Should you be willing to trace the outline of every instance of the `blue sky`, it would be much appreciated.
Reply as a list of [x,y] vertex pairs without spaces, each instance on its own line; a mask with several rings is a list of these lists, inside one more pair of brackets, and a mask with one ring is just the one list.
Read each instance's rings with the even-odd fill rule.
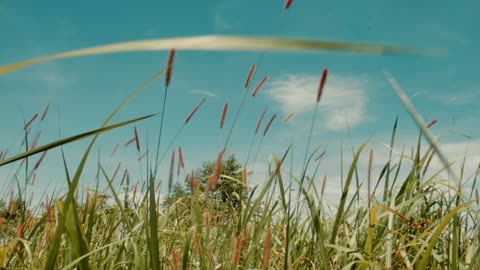
[[[311,146],[324,145],[328,151],[320,171],[329,175],[330,192],[339,191],[340,148],[343,141],[347,166],[351,157],[351,144],[356,147],[372,136],[369,147],[375,150],[375,169],[378,173],[388,153],[384,145],[388,143],[395,116],[400,116],[397,151],[405,144],[409,147],[415,144],[418,131],[384,76],[383,70],[388,69],[397,79],[426,121],[439,120],[431,131],[439,137],[441,146],[451,159],[462,158],[467,150],[467,169],[472,174],[480,161],[480,127],[478,122],[480,95],[477,63],[480,38],[477,29],[480,24],[476,13],[480,8],[479,1],[387,1],[338,1],[296,0],[287,12],[283,12],[283,0],[161,1],[86,1],[78,2],[56,1],[20,1],[0,0],[0,65],[74,49],[124,41],[217,34],[261,36],[334,40],[425,47],[439,47],[448,49],[448,56],[440,58],[404,56],[385,56],[344,53],[265,53],[252,85],[268,74],[269,79],[256,98],[247,98],[248,106],[234,135],[232,150],[243,163],[252,138],[257,119],[265,107],[269,107],[266,120],[274,113],[279,114],[263,143],[256,167],[260,182],[270,154],[280,155],[293,143],[296,172],[302,163],[321,72],[327,66],[330,72],[320,106]],[[19,152],[23,123],[50,104],[50,111],[42,127],[41,144],[58,139],[60,131],[63,137],[97,128],[117,105],[146,80],[165,66],[168,52],[147,52],[77,58],[38,65],[0,77],[2,127],[0,150],[8,149],[9,156]],[[206,102],[173,145],[183,147],[187,169],[197,168],[203,160],[214,160],[225,141],[227,131],[219,129],[219,119],[224,102],[230,103],[225,127],[230,127],[244,90],[243,83],[251,65],[258,62],[262,52],[212,52],[178,51],[166,109],[165,131],[162,141],[162,153],[191,109],[205,97]],[[137,178],[146,165],[137,163],[138,155],[133,144],[127,148],[122,145],[133,137],[133,125],[102,136],[88,164],[83,183],[94,180],[97,151],[111,175],[118,163],[122,162],[120,173],[126,168]],[[164,89],[162,77],[145,90],[115,118],[116,122],[160,111]],[[65,184],[60,152],[50,151],[38,173],[37,190]],[[158,117],[137,124],[144,153],[147,144],[153,151],[156,143],[159,121]],[[69,168],[75,169],[88,141],[65,147]],[[19,163],[0,168],[0,178],[11,188],[12,176]],[[168,157],[162,164],[162,179],[168,174]],[[287,123],[279,122],[292,112],[297,114]],[[121,145],[115,157],[110,154],[117,144]],[[366,165],[366,152],[361,164]],[[349,122],[351,137],[346,129]],[[466,134],[473,139],[468,139],[460,134]]]

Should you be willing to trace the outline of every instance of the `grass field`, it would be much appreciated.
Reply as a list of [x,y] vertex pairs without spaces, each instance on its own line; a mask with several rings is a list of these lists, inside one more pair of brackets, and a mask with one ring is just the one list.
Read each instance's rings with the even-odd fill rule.
[[[188,181],[192,191],[173,200],[166,208],[161,202],[157,180],[160,146],[169,145],[161,138],[164,115],[169,116],[165,108],[170,78],[174,75],[175,51],[171,50],[165,68],[130,95],[105,121],[100,129],[44,145],[37,145],[35,138],[39,131],[28,133],[28,127],[37,121],[43,121],[49,107],[26,123],[24,152],[12,156],[0,155],[0,166],[14,166],[16,171],[28,171],[23,180],[16,173],[14,179],[0,179],[16,182],[15,192],[5,197],[0,220],[0,269],[386,269],[480,269],[480,239],[478,207],[478,188],[465,191],[464,186],[476,187],[478,172],[452,171],[448,162],[448,152],[444,156],[429,129],[435,122],[428,124],[422,120],[391,74],[386,73],[387,78],[403,103],[418,125],[419,131],[418,141],[410,142],[417,146],[412,153],[397,155],[391,151],[380,174],[372,176],[371,163],[375,153],[368,148],[369,140],[354,149],[351,163],[344,177],[338,201],[328,202],[324,197],[328,178],[315,169],[323,154],[307,147],[301,174],[297,175],[290,169],[291,145],[285,145],[284,152],[270,159],[268,175],[265,180],[251,180],[245,167],[237,178],[221,170],[221,163],[230,146],[229,136],[219,153],[211,176],[206,179],[196,179],[192,173]],[[93,157],[91,152],[98,136],[109,136],[108,131],[155,116],[151,115],[115,124],[109,122],[123,107],[149,84],[159,78],[165,78],[165,89],[161,115],[155,115],[159,120],[158,144],[149,150],[149,163],[145,158],[145,178],[123,179],[121,189],[111,183],[122,174],[107,175],[102,165],[98,163],[99,180],[109,185],[108,192],[99,191],[97,181],[87,190],[79,189],[86,160]],[[0,75],[35,64],[65,58],[126,51],[180,49],[239,49],[341,50],[368,53],[417,54],[414,50],[394,47],[266,39],[207,37],[210,42],[201,43],[201,39],[166,40],[147,43],[129,43],[74,51],[0,67]],[[59,147],[83,139],[92,139],[76,171],[67,172],[68,192],[51,197],[46,196],[42,204],[29,204],[28,186],[35,178],[35,171],[41,164],[44,154],[34,163],[23,162],[30,156],[48,151],[61,151]],[[212,194],[220,181],[232,181],[240,186],[237,196],[244,198],[239,205],[225,204],[222,208]],[[234,133],[237,120],[248,102],[245,97],[256,94],[262,88],[251,84],[252,68],[246,80],[239,111],[227,114],[235,119],[229,132]],[[322,107],[322,92],[328,90],[328,68],[320,75],[315,104]],[[282,121],[274,117],[259,120],[257,127],[258,136],[268,136],[268,130],[273,121]],[[172,157],[168,182],[163,183],[171,191],[176,159],[180,170],[183,163],[180,153]],[[426,173],[433,155],[445,163],[442,171]],[[361,155],[368,155],[370,162],[366,175],[360,175],[358,161]],[[183,125],[195,120],[195,113],[204,106],[201,101],[186,118]],[[394,149],[398,123],[393,121],[390,147]],[[220,120],[222,129],[229,105],[225,105]],[[133,142],[141,152],[136,128]],[[361,196],[361,186],[367,186],[368,196]],[[317,113],[316,109],[312,116],[312,131]],[[440,178],[442,172],[448,172],[449,179]],[[420,147],[425,137],[429,147]],[[206,185],[197,185],[195,181],[205,181]]]

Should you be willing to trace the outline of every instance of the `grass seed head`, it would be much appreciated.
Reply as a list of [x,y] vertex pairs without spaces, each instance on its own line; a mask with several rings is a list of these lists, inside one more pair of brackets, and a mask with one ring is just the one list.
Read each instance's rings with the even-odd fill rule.
[[50,104],[47,104],[46,109],[45,107],[43,114],[42,112],[41,121],[42,121],[44,120],[48,112]]
[[262,121],[263,121],[263,119],[268,109],[268,108],[267,106],[264,110],[257,123],[255,131],[255,134],[257,134]]
[[187,124],[196,112],[203,104],[206,100],[207,99],[203,99],[200,103],[195,106],[194,108],[189,114],[186,118],[184,123]]
[[427,125],[427,129],[430,128],[437,123],[437,120],[434,120]]
[[269,260],[270,259],[271,243],[271,239],[272,233],[271,226],[269,226],[266,233],[263,245],[262,267],[263,269],[267,269]]
[[220,129],[222,129],[223,128],[226,116],[226,115],[228,108],[228,103],[225,103],[223,109],[222,116],[221,114]]
[[295,112],[292,113],[285,118],[284,121],[285,123],[289,121],[295,114]]
[[233,261],[234,267],[237,267],[239,263],[241,251],[242,243],[240,236],[237,236],[236,238],[236,242],[234,252]]
[[249,85],[252,77],[255,71],[256,67],[255,63],[254,65],[253,63],[252,66],[251,66],[245,82],[245,88],[248,88]]
[[265,136],[269,129],[272,123],[276,117],[276,114],[274,114],[268,123],[264,131],[263,136]]
[[264,84],[268,79],[268,76],[265,76],[259,83],[255,88],[252,94],[252,95],[254,98]]
[[284,9],[286,9],[290,8],[291,4],[292,6],[293,0],[286,0],[284,4]]
[[113,157],[117,150],[119,146],[119,144],[117,144],[112,152],[111,156]]
[[170,83],[171,79],[172,72],[174,61],[175,54],[175,50],[173,49],[172,48],[169,52],[169,57],[168,57],[166,74],[165,79],[165,86],[168,87]]
[[138,132],[136,127],[134,127],[135,140],[138,153],[140,153],[140,146]]
[[38,117],[38,113],[36,114],[25,124],[24,129],[27,130],[35,119]]
[[329,69],[325,68],[322,73],[322,74],[319,87],[317,94],[317,103],[319,103],[321,98],[326,81],[326,79],[328,74],[328,70]]
[[44,151],[42,155],[37,162],[34,167],[34,170],[38,169],[38,168],[45,157],[48,151]]

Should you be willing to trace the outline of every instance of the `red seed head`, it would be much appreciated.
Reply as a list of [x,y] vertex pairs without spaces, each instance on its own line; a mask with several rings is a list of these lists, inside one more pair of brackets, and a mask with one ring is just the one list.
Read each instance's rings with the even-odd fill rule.
[[114,172],[113,176],[112,176],[111,180],[113,183],[113,181],[117,174],[119,169],[120,169],[121,163],[120,161],[117,166],[115,171]]
[[249,85],[254,72],[255,72],[256,66],[257,65],[253,64],[252,65],[247,76],[245,83],[245,88],[248,88]]
[[112,152],[111,156],[113,157],[113,156],[116,152],[119,146],[119,144],[117,144]]
[[173,262],[175,267],[173,268],[176,270],[180,270],[180,257],[178,252],[176,248],[173,248],[172,251],[172,256]]
[[265,136],[269,129],[272,123],[276,117],[276,114],[274,114],[268,123],[264,131],[263,136]]
[[285,124],[287,122],[294,116],[295,112],[292,113],[285,118],[284,120]]
[[266,107],[263,112],[258,121],[257,124],[255,131],[255,134],[257,134],[261,123],[267,111],[268,107]]
[[200,103],[196,105],[196,106],[189,114],[186,118],[185,120],[185,124],[187,124],[196,112],[202,105],[206,100],[207,99],[203,99]]
[[159,192],[158,191],[161,186],[162,182],[161,180],[159,181],[158,181],[155,188],[155,192]]
[[27,130],[33,121],[38,117],[38,113],[34,115],[25,125],[24,129]]
[[128,169],[125,169],[123,176],[122,175],[121,185],[123,185],[124,181],[127,176],[128,172]]
[[266,269],[267,268],[270,257],[271,245],[271,241],[272,231],[270,226],[269,226],[266,233],[263,245],[262,267],[264,269]]
[[45,118],[49,109],[50,104],[47,104],[46,108],[45,108],[43,113],[41,117],[41,121],[43,121]]
[[36,175],[37,175],[35,172],[32,178],[31,183],[32,186],[35,185]]
[[234,251],[233,261],[234,267],[237,267],[239,263],[241,251],[241,240],[240,236],[237,236],[236,239],[236,243]]
[[172,70],[174,61],[175,54],[175,50],[173,49],[171,49],[169,53],[169,58],[168,58],[166,74],[165,81],[165,86],[168,87],[170,83],[171,79]]
[[34,167],[34,170],[38,169],[38,168],[45,157],[48,151],[44,151],[42,155],[37,162]]
[[170,167],[168,183],[168,187],[169,195],[171,190],[173,182],[174,167],[175,155],[175,150],[172,150],[172,154]]
[[135,137],[131,139],[126,143],[125,144],[125,145],[123,146],[128,147],[128,145],[129,145],[133,142],[135,141]]
[[225,151],[220,151],[217,156],[216,162],[215,162],[213,170],[213,174],[210,178],[209,180],[210,182],[210,188],[212,189],[216,189],[221,172],[222,166],[222,160],[224,152]]
[[267,81],[268,77],[269,76],[265,76],[259,83],[254,90],[252,94],[253,98],[261,88],[266,81]]
[[23,223],[17,227],[16,237],[19,238],[23,238],[24,233],[25,231],[26,225],[27,224]]
[[225,122],[226,115],[228,108],[228,103],[224,103],[226,104],[224,105],[222,114],[220,124],[220,128],[222,129],[224,125],[224,120]]
[[431,127],[437,123],[437,120],[434,120],[428,124],[427,129]]
[[181,163],[179,158],[179,162],[177,164],[177,176],[181,175],[180,174],[181,168]]
[[179,156],[179,163],[180,163],[182,168],[186,167],[184,165],[184,163],[183,152],[181,147],[178,148]]
[[286,0],[284,5],[284,9],[288,9],[291,5],[293,2],[293,0]]
[[325,84],[328,73],[328,69],[326,67],[323,71],[319,87],[317,94],[317,104],[320,101]]
[[138,132],[136,127],[134,127],[135,140],[137,149],[137,150],[140,154],[140,146]]
[[315,160],[316,161],[320,160],[326,153],[326,151],[322,152]]

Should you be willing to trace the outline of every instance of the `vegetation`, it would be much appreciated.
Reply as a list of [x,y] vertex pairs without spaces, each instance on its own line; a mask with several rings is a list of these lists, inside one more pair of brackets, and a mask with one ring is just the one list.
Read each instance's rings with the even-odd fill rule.
[[[284,166],[291,161],[291,146],[286,145],[283,153],[271,157],[266,180],[252,180],[246,167],[239,164],[235,156],[223,157],[229,150],[229,135],[215,162],[205,162],[201,168],[189,174],[185,186],[173,184],[175,156],[171,159],[166,199],[157,190],[158,163],[163,159],[157,154],[143,179],[123,176],[120,194],[118,188],[99,162],[96,188],[81,191],[78,187],[86,161],[99,134],[154,116],[146,116],[112,125],[110,121],[129,101],[150,83],[162,75],[162,70],[134,92],[108,117],[99,129],[41,146],[36,145],[35,134],[27,131],[37,117],[33,117],[25,126],[25,152],[8,158],[0,154],[0,167],[12,163],[17,170],[31,171],[24,180],[14,179],[18,187],[10,199],[4,198],[0,213],[0,269],[378,269],[480,269],[480,237],[478,207],[478,190],[463,191],[466,184],[476,187],[478,172],[452,172],[447,182],[438,177],[442,171],[451,171],[448,163],[440,172],[426,173],[433,155],[446,159],[434,141],[428,128],[416,112],[393,77],[389,76],[391,83],[420,128],[420,135],[411,156],[390,152],[380,175],[374,176],[371,171],[373,152],[369,151],[370,163],[366,175],[360,175],[358,161],[367,146],[367,141],[354,151],[349,169],[342,182],[341,195],[338,202],[329,203],[324,199],[327,177],[319,177],[316,169],[313,174],[306,173],[323,161],[317,150],[306,149],[302,175],[296,175]],[[69,187],[67,193],[45,199],[43,205],[32,205],[27,199],[28,189],[45,154],[38,159],[33,168],[23,161],[32,156],[87,137],[92,139],[75,172],[69,172],[65,164],[66,177]],[[120,46],[96,48],[52,56],[0,67],[0,75],[34,64],[62,58],[119,51]],[[325,44],[318,42],[268,40],[268,48],[325,49]],[[259,49],[265,40],[245,39],[218,39],[215,48],[235,49],[238,42]],[[247,79],[241,104],[230,129],[230,134],[234,131],[239,115],[251,99],[246,99],[255,70],[253,65]],[[365,47],[342,44],[341,48],[358,51],[402,53],[392,48],[376,51],[379,46]],[[321,107],[321,96],[327,81],[328,69],[322,74],[315,104]],[[175,54],[172,49],[166,68],[165,88],[169,86]],[[393,125],[390,148],[396,147],[397,118]],[[185,119],[185,127],[203,104],[202,100]],[[97,189],[100,181],[106,182],[109,188],[106,194]],[[161,139],[164,111],[161,115],[157,148],[162,143]],[[264,127],[262,140],[275,118],[274,114]],[[368,186],[368,197],[361,197],[362,182]],[[420,146],[423,134],[430,145],[426,150]],[[140,144],[136,128],[134,141],[140,156]],[[180,150],[177,168],[184,166]],[[165,89],[163,107],[168,101]],[[226,117],[224,112],[221,118],[221,128]],[[261,117],[254,134],[263,122]],[[47,109],[40,115],[43,122]],[[191,46],[206,46],[201,43]]]

